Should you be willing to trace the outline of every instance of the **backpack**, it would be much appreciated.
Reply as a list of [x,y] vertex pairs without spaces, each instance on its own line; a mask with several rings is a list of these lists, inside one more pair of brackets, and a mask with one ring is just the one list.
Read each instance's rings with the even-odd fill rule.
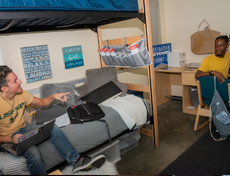
[[105,116],[104,112],[103,111],[98,104],[91,102],[85,104],[81,104],[77,106],[72,106],[67,109],[67,112],[69,116],[71,123],[72,124],[88,122],[92,121],[99,120]]
[[[210,133],[212,137],[215,141],[219,141],[224,140],[228,138],[230,134],[230,114],[224,102],[216,88],[216,80],[214,76],[214,81],[215,91],[213,96],[212,101],[210,105],[211,109],[211,114],[209,126]],[[213,121],[215,126],[221,136],[219,139],[215,139],[212,134],[211,129],[211,123],[213,119]]]
[[111,145],[111,137],[108,124],[104,119],[102,119],[105,115],[105,114],[98,104],[91,102],[87,102],[89,103],[81,104],[76,106],[72,106],[67,108],[67,112],[70,119],[71,124],[75,124],[79,123],[83,124],[84,122],[88,122],[98,120],[105,123],[106,124],[106,128],[108,135],[110,143]]

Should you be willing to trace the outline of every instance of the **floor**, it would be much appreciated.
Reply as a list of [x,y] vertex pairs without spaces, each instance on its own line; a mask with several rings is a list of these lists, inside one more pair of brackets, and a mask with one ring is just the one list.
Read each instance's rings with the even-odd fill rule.
[[[191,115],[182,113],[182,101],[176,100],[172,100],[162,105],[158,106],[159,137],[159,147],[153,147],[151,138],[146,136],[141,135],[141,138],[139,142],[139,146],[129,151],[124,155],[121,156],[121,160],[116,164],[118,171],[120,175],[157,175],[167,166],[188,148],[198,139],[205,133],[208,131],[208,126],[199,131],[195,132],[193,129],[195,120],[195,115]],[[205,118],[201,118],[201,122],[206,120]],[[150,128],[151,126],[147,124],[146,128]]]

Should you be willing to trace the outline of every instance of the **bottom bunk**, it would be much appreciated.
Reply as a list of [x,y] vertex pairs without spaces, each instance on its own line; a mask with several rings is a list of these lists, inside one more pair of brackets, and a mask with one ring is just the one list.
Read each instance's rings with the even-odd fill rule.
[[[123,95],[110,100],[100,106],[106,115],[103,118],[107,123],[109,127],[109,131],[112,139],[112,144],[109,143],[109,137],[107,132],[105,123],[98,121],[94,121],[81,124],[70,124],[61,128],[64,133],[76,150],[81,154],[86,154],[92,156],[94,156],[106,150],[108,151],[107,159],[113,162],[119,161],[119,156],[113,153],[113,149],[120,145],[119,149],[120,149],[122,155],[131,148],[136,146],[140,136],[138,136],[140,127],[149,121],[149,106],[144,100],[139,97],[132,95],[126,95],[127,89],[122,83],[116,84],[121,87]],[[75,87],[72,85],[67,84],[64,87],[65,91],[69,91],[72,92],[77,91],[80,96],[69,96],[67,103],[72,104],[70,103],[76,104],[80,98],[100,86],[109,81],[117,82],[116,71],[113,70],[116,68],[103,68],[99,69],[87,70],[86,79],[85,83],[79,87]],[[21,156],[15,156],[11,154],[3,152],[0,152],[0,169],[4,175],[24,175],[29,174],[25,158]],[[66,164],[64,158],[59,153],[50,140],[47,140],[38,145],[45,168],[49,172],[61,167],[59,166]],[[42,118],[38,116],[48,117],[46,119],[55,118],[59,116],[57,109],[61,109],[63,106],[62,102],[54,102],[52,106],[37,111],[36,116],[29,125],[36,125],[36,119]],[[45,97],[57,92],[63,92],[63,84],[54,84],[56,85],[49,84],[41,87],[41,96]],[[94,78],[104,72],[106,70],[107,74],[103,74],[106,76]],[[60,91],[60,86],[62,90]]]
[[[118,149],[120,150],[120,143],[115,141],[121,139],[126,139],[131,136],[132,132],[137,136],[136,138],[138,141],[138,136],[136,130],[129,130],[127,126],[117,111],[110,107],[100,106],[105,113],[105,117],[103,119],[108,123],[109,127],[110,134],[112,138],[112,142],[110,145],[108,138],[108,134],[106,130],[105,124],[99,121],[94,121],[81,124],[70,124],[65,127],[61,128],[64,133],[78,152],[82,154],[86,154],[92,156],[99,154],[104,151],[105,152],[113,152],[114,148],[112,147],[119,147]],[[15,156],[11,154],[2,152],[0,154],[0,168],[4,174],[9,175],[25,175],[29,173],[26,163],[26,159],[21,156]],[[54,146],[50,140],[47,140],[38,145],[46,170],[49,172],[64,164],[65,161]],[[115,162],[119,160],[119,155],[116,155],[116,153],[108,153],[107,158],[110,162]],[[129,149],[130,145],[126,147],[127,144],[123,141],[121,153],[125,153]],[[36,120],[34,117],[30,125],[36,124]],[[145,115],[144,119],[147,120],[147,118]],[[106,151],[104,149],[112,149]],[[49,109],[51,112],[52,108]]]

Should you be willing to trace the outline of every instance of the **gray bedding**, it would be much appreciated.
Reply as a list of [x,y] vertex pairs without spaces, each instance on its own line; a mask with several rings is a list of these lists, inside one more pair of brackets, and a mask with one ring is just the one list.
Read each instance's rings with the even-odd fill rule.
[[[99,121],[92,121],[94,122],[90,122],[81,124],[71,124],[67,126],[62,128],[63,131],[72,144],[79,153],[81,153],[93,148],[103,143],[109,139],[105,124]],[[57,150],[49,140],[44,142],[38,146],[44,161],[45,167],[47,170],[51,168],[64,161],[64,160]],[[111,108],[103,106],[101,106],[102,109],[105,113],[106,114],[104,118],[108,124],[109,126],[111,137],[115,137],[116,136],[127,129],[127,127],[117,112]]]
[[[106,130],[105,123],[98,121],[91,122],[80,124],[71,124],[65,127],[61,128],[67,137],[78,152],[81,153],[85,152],[109,140],[108,135]],[[23,157],[17,157],[11,154],[0,152],[0,170],[3,170],[4,175],[16,175],[20,174],[24,175],[29,174],[25,158]],[[48,140],[38,145],[42,157],[44,162],[45,168],[48,170],[65,161],[51,142],[52,141]],[[106,113],[104,118],[109,126],[111,137],[115,137],[122,132],[128,129],[119,114],[113,109],[109,107],[101,106],[102,110]],[[36,122],[35,117],[30,125],[34,125]],[[15,167],[9,167],[9,164]]]

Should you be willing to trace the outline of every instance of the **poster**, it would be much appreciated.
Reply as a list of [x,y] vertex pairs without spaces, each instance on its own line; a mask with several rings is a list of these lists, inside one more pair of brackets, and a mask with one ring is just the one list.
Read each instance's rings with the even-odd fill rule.
[[83,66],[84,66],[83,56],[82,52],[82,48],[80,44],[79,46],[75,46],[67,47],[62,48],[63,52],[65,67],[67,69]]
[[38,81],[52,78],[52,74],[50,61],[48,49],[48,45],[40,45],[38,46],[24,47],[20,48],[22,56],[24,70],[27,83],[35,82]]
[[168,65],[168,62],[167,53],[170,53],[171,51],[171,43],[166,43],[168,44],[153,45],[153,50],[154,64],[154,68],[162,68]]

